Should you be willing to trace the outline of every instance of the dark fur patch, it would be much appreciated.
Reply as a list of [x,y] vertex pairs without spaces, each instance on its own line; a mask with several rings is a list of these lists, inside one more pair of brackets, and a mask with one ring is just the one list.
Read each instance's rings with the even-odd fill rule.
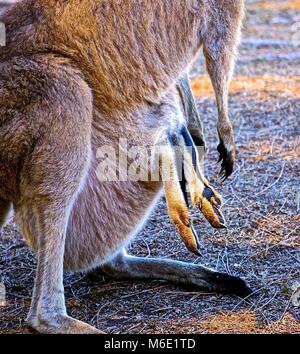
[[215,291],[223,293],[236,295],[242,297],[246,297],[252,294],[254,290],[250,289],[244,280],[238,277],[232,276],[225,273],[220,273],[216,272],[211,275],[211,279],[210,280],[214,287]]
[[221,162],[222,161],[221,165],[221,169],[220,173],[222,180],[223,181],[224,181],[233,173],[234,167],[234,159],[233,154],[228,151],[222,141],[220,141],[220,143],[217,148],[217,149],[219,153],[219,161],[217,162]]

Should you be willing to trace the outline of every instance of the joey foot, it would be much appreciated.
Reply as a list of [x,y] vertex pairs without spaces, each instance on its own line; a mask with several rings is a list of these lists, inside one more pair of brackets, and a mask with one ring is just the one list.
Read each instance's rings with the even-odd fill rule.
[[222,204],[222,198],[206,181],[204,187],[202,186],[200,181],[194,185],[196,188],[191,189],[191,199],[194,207],[198,208],[202,213],[209,223],[215,228],[226,228],[226,224],[224,216],[220,208]]
[[200,246],[200,242],[197,234],[193,227],[188,208],[187,207],[177,206],[179,207],[175,209],[177,215],[173,220],[174,223],[182,239],[188,250],[198,256],[202,255],[201,254],[199,250]]

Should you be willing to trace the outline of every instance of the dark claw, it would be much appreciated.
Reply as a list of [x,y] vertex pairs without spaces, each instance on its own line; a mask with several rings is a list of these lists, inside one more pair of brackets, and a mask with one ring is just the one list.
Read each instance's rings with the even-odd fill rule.
[[226,228],[225,221],[223,215],[222,215],[217,207],[213,205],[212,208],[213,206],[214,211],[218,218],[220,225],[219,229],[220,228]]
[[221,273],[215,272],[217,273],[213,273],[210,280],[212,283],[215,291],[227,294],[231,294],[236,295],[242,297],[246,297],[252,294],[253,290],[247,286],[246,282],[240,278],[238,277],[232,276],[225,273]]
[[221,141],[217,148],[218,151],[220,156],[219,157],[218,163],[222,161],[221,166],[220,175],[223,183],[233,172],[234,166],[234,152],[228,152],[223,142]]
[[230,176],[228,175],[227,174],[224,170],[223,171],[222,169],[220,173],[221,177],[221,181],[222,183],[226,181],[225,180]]
[[206,186],[205,187],[202,195],[209,201],[210,201],[212,197],[220,207],[222,203],[216,198],[215,199],[215,195],[213,191],[210,187]]
[[[226,224],[224,216],[221,211],[219,207],[223,204],[222,203],[221,197],[216,194],[213,190],[213,189],[206,185],[202,194],[203,198],[199,206],[198,206],[203,215],[214,228],[226,228]],[[211,214],[213,213],[214,215]]]
[[194,225],[191,225],[191,229],[196,241],[197,245],[197,250],[194,251],[194,254],[198,256],[202,256],[201,251],[200,253],[200,249],[201,247],[199,238],[193,226]]
[[203,256],[202,255],[200,251],[198,250],[194,250],[192,253],[199,257]]
[[214,197],[213,191],[211,190],[212,189],[206,186],[204,189],[203,194],[204,197],[208,200],[209,200],[213,197]]

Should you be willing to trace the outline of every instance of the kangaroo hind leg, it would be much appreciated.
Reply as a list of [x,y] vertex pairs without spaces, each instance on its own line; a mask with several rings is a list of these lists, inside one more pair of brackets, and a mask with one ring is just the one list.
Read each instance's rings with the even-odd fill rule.
[[[31,112],[32,119],[41,119],[45,114],[50,123],[47,129],[47,133],[38,139],[31,154],[27,158],[23,166],[20,176],[20,184],[21,198],[16,207],[16,220],[21,230],[25,230],[32,234],[24,236],[35,240],[37,251],[37,268],[31,307],[27,319],[28,323],[40,333],[99,333],[96,329],[67,315],[65,304],[63,281],[63,270],[66,230],[71,209],[87,173],[91,152],[91,131],[92,109],[91,97],[80,88],[79,92],[72,92],[68,95],[69,90],[74,89],[74,84],[60,94],[68,94],[60,101],[58,97],[46,105],[40,107],[40,110]],[[33,215],[29,220],[24,216],[29,214]],[[35,225],[27,225],[33,221]],[[78,98],[74,103],[74,97]]]
[[119,279],[145,279],[164,280],[178,284],[193,285],[205,290],[223,293],[227,293],[237,295],[242,297],[250,295],[252,291],[243,280],[238,277],[232,276],[225,273],[220,273],[212,270],[200,265],[196,264],[166,259],[138,257],[128,255],[125,250],[107,264],[103,265],[100,269],[105,275]]
[[[22,176],[23,191],[22,195],[24,202],[19,205],[16,212],[17,216],[17,222],[35,234],[29,237],[36,239],[37,249],[37,268],[31,308],[27,320],[30,325],[39,332],[44,333],[96,333],[97,331],[87,324],[69,317],[66,312],[63,283],[63,270],[65,239],[69,215],[80,186],[85,176],[89,155],[89,142],[83,139],[81,143],[76,147],[72,141],[71,146],[67,143],[68,138],[64,137],[64,142],[51,141],[45,142],[36,147],[31,161],[26,165],[26,175]],[[25,215],[24,210],[29,209],[34,214],[35,226],[26,226],[27,220],[20,220],[20,216]],[[69,141],[75,137],[72,133]],[[51,152],[47,150],[51,145]],[[29,181],[27,176],[31,176]]]

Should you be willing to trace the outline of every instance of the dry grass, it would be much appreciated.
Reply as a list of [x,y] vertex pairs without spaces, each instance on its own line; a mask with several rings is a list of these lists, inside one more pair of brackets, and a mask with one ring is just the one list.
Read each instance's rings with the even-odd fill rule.
[[298,0],[293,0],[291,1],[258,1],[254,2],[249,5],[249,8],[254,9],[273,10],[296,10],[300,9],[300,1]]
[[[232,94],[241,92],[249,98],[262,99],[266,99],[274,97],[275,94],[276,97],[289,98],[287,97],[296,98],[300,98],[300,76],[290,76],[292,77],[265,74],[261,76],[235,76],[230,86],[230,93]],[[196,97],[208,97],[213,95],[213,90],[211,82],[207,76],[199,76],[192,79],[192,88]]]
[[300,333],[299,323],[295,318],[289,315],[285,315],[283,318],[267,326],[261,325],[257,320],[255,312],[244,310],[226,313],[222,312],[216,315],[210,316],[204,321],[200,322],[194,321],[187,321],[160,323],[151,323],[152,329],[147,331],[148,334],[155,333],[164,333],[166,327],[170,329],[168,333],[181,334],[241,334],[239,333],[248,334],[277,334]]

